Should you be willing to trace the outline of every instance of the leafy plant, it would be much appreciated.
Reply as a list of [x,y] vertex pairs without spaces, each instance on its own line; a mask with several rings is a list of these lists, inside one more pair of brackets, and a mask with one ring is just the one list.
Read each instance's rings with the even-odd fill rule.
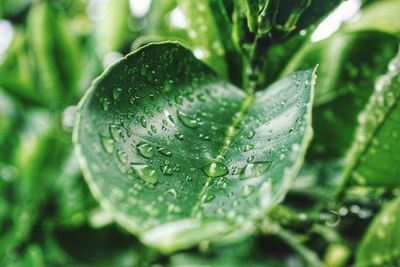
[[301,0],[291,1],[157,0],[149,1],[67,1],[4,1],[0,6],[0,31],[4,32],[7,47],[0,46],[0,175],[0,262],[2,266],[318,266],[399,266],[398,226],[400,222],[398,137],[400,84],[399,19],[395,11],[400,7],[398,0],[370,1],[353,0],[343,1]]

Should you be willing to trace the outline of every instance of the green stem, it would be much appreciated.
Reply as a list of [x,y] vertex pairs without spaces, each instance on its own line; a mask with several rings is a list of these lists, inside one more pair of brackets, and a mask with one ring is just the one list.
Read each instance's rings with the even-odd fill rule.
[[273,234],[277,236],[292,248],[296,252],[307,262],[307,266],[314,267],[324,267],[325,265],[319,258],[316,253],[311,250],[307,247],[303,245],[301,241],[297,238],[295,234],[283,228],[278,225],[271,225],[273,226],[262,229],[263,232],[268,234]]
[[272,44],[272,39],[270,35],[261,35],[257,34],[254,41],[253,45],[251,47],[248,59],[248,63],[245,70],[246,76],[247,77],[245,86],[247,93],[251,94],[258,89],[262,87],[265,80],[265,73],[263,73],[263,70],[267,61],[265,57],[268,50]]

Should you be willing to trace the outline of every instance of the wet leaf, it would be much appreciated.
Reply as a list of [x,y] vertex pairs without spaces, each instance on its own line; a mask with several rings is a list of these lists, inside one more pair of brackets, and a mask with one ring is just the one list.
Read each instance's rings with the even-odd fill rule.
[[343,30],[349,32],[349,31],[372,30],[384,32],[392,34],[400,34],[400,21],[398,17],[398,12],[397,12],[400,8],[400,1],[396,0],[384,0],[382,1],[375,1],[366,6],[361,12],[360,17],[357,21],[352,23],[346,24],[343,28]]
[[204,240],[216,238],[260,217],[281,199],[299,170],[310,136],[310,116],[314,78],[312,71],[297,72],[252,95],[246,95],[243,91],[224,81],[198,60],[186,49],[175,42],[149,45],[131,54],[108,69],[94,84],[80,103],[74,141],[85,177],[94,195],[107,210],[111,211],[118,222],[137,235],[146,243],[166,252],[190,246]]
[[397,198],[386,204],[381,211],[373,221],[369,227],[366,234],[361,242],[356,254],[356,262],[355,266],[360,267],[385,266],[396,266],[400,265],[400,246],[399,242],[400,230],[400,198]]
[[[188,22],[188,33],[193,42],[198,47],[193,47],[194,52],[197,57],[207,63],[212,68],[221,75],[226,77],[228,75],[227,70],[228,67],[224,59],[225,53],[224,44],[223,35],[214,18],[211,2],[219,2],[217,1],[202,1],[180,0],[178,2],[183,11]],[[229,32],[229,29],[224,28],[225,31]]]
[[389,64],[388,73],[377,80],[375,91],[371,97],[365,109],[359,116],[359,126],[357,130],[354,143],[348,154],[347,178],[351,183],[375,185],[397,186],[400,184],[399,175],[400,171],[398,147],[400,132],[399,126],[400,114],[399,102],[400,98],[400,52]]
[[314,43],[308,42],[300,49],[286,66],[283,75],[319,64],[319,78],[316,86],[313,116],[313,125],[315,132],[315,137],[311,146],[309,155],[314,158],[321,157],[334,157],[343,156],[352,142],[357,124],[357,115],[364,107],[373,91],[376,77],[386,72],[386,65],[396,52],[398,45],[398,39],[388,34],[377,32],[362,32],[344,33],[340,32],[324,40]]

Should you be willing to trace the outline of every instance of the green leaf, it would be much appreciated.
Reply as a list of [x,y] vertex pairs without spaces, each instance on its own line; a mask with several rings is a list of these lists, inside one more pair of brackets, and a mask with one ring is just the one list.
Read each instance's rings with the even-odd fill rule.
[[104,13],[101,19],[97,21],[96,28],[96,36],[99,43],[99,49],[103,55],[111,51],[120,51],[123,47],[127,40],[127,38],[130,34],[129,29],[128,20],[130,13],[129,4],[129,0],[120,0],[116,1],[109,0],[101,2],[97,8],[104,10]]
[[[19,117],[18,106],[11,97],[7,94],[0,87],[0,146],[1,150],[5,152],[9,150],[8,148],[14,143],[14,139],[12,133],[18,118]],[[0,159],[3,159],[3,157],[9,158],[8,155],[4,155],[3,152],[0,156]]]
[[[18,96],[18,97],[31,100],[30,101],[42,103],[43,99],[37,93],[37,88],[33,85],[35,84],[34,65],[31,61],[31,59],[25,34],[22,28],[16,27],[14,29],[14,36],[10,46],[7,50],[5,55],[4,62],[0,66],[0,85],[7,91]],[[18,68],[14,67],[18,65]]]
[[16,15],[25,9],[31,4],[32,0],[2,0],[0,3],[0,19],[3,18],[14,16]]
[[28,15],[28,37],[32,55],[31,60],[35,61],[36,90],[40,90],[41,95],[49,107],[53,108],[62,106],[63,107],[68,106],[68,102],[72,102],[70,98],[79,95],[78,86],[82,65],[80,57],[80,53],[77,41],[69,32],[66,18],[62,12],[52,7],[50,3],[42,2],[32,6]]
[[392,34],[398,35],[400,32],[400,20],[398,16],[398,10],[400,10],[400,1],[396,0],[382,0],[380,1],[376,1],[368,5],[362,10],[360,19],[359,19],[354,23],[349,23],[343,26],[343,30],[349,32],[349,31],[372,30],[380,31]]
[[[213,12],[210,2],[214,2],[209,0],[203,1],[179,0],[178,2],[183,11],[188,22],[188,30],[189,36],[197,47],[193,47],[195,54],[210,66],[215,71],[224,77],[228,77],[228,67],[225,61],[225,51],[223,43],[226,39],[222,39],[224,33],[220,31],[214,19]],[[229,32],[229,29],[224,28],[225,31]]]
[[258,24],[259,6],[259,1],[257,0],[246,0],[247,18],[248,27],[251,32],[257,32],[258,28]]
[[356,257],[356,262],[355,266],[360,267],[385,266],[400,266],[400,245],[399,241],[400,231],[400,198],[398,197],[385,205],[381,212],[376,217],[368,228],[367,232],[357,250]]
[[90,187],[95,196],[106,209],[112,212],[118,222],[137,235],[146,243],[166,252],[190,246],[204,240],[215,239],[259,218],[282,198],[302,164],[304,154],[311,137],[310,118],[314,79],[312,71],[298,72],[275,83],[265,90],[249,95],[224,81],[198,60],[186,49],[175,42],[149,45],[129,55],[114,65],[96,80],[80,103],[77,122],[74,132],[74,140],[80,163]]
[[353,183],[375,185],[396,186],[400,185],[399,175],[400,171],[400,157],[398,152],[399,148],[400,128],[399,130],[400,112],[399,102],[400,100],[400,52],[390,63],[388,69],[388,73],[377,80],[375,91],[371,97],[365,109],[359,116],[359,126],[356,133],[355,141],[348,155],[347,165],[348,164],[346,180]]
[[315,136],[310,151],[310,157],[334,157],[343,156],[352,142],[357,123],[357,115],[364,107],[372,93],[376,77],[385,72],[387,63],[397,51],[398,39],[388,34],[377,32],[363,32],[345,33],[339,32],[327,39],[314,43],[310,42],[304,45],[294,56],[281,75],[286,75],[294,71],[309,68],[319,63],[319,78],[316,86],[313,116],[313,127],[315,131]]

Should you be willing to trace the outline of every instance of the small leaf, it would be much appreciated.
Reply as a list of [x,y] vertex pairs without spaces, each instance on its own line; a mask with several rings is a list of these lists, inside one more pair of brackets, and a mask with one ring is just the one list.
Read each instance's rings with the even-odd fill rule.
[[375,91],[371,97],[365,109],[359,116],[359,126],[356,133],[355,141],[348,155],[348,167],[346,171],[347,175],[346,179],[352,183],[373,185],[400,186],[399,176],[400,170],[399,144],[400,132],[399,124],[400,116],[400,109],[399,105],[400,97],[400,52],[389,64],[388,73],[377,80]]
[[[192,55],[190,51],[175,43],[162,43],[149,45],[129,55],[108,69],[94,84],[80,103],[77,123],[74,133],[74,141],[85,176],[95,196],[105,208],[113,213],[116,220],[141,238],[146,243],[166,252],[190,246],[203,240],[214,239],[260,217],[281,199],[299,170],[307,146],[311,136],[310,117],[314,79],[312,71],[298,72],[275,83],[265,90],[249,95],[224,81]],[[121,88],[121,95],[116,99],[112,98],[114,88]],[[121,150],[126,156],[126,160],[121,161],[118,156]],[[120,129],[120,136],[115,139],[115,126]],[[105,110],[104,102],[109,103]]]
[[368,229],[366,234],[357,250],[355,267],[389,266],[400,266],[400,245],[399,241],[400,231],[400,198],[397,198],[387,204],[372,222]]

